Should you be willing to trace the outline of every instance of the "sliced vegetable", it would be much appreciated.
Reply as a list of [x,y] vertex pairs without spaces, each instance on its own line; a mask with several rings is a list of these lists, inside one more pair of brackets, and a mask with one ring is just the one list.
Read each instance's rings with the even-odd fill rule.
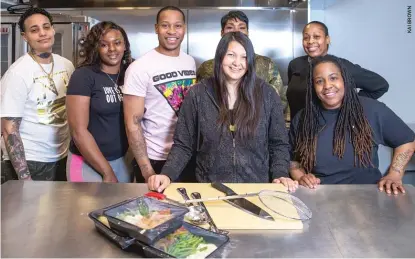
[[[216,246],[212,244],[207,244],[203,237],[197,236],[191,233],[183,227],[173,233],[158,241],[155,245],[156,248],[161,250],[170,255],[180,258],[185,258],[191,256],[197,256],[201,253],[203,253],[199,255],[203,257],[209,254],[216,249]],[[207,251],[209,247],[210,247],[210,251]]]
[[141,216],[146,217],[149,215],[150,209],[149,211],[149,206],[147,204],[144,200],[145,199],[140,199],[136,202],[138,202],[138,206],[139,214],[140,212]]

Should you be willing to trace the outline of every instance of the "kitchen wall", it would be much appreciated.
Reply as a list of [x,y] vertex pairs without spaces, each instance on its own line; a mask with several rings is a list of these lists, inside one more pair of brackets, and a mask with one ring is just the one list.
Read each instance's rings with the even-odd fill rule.
[[329,53],[345,57],[353,62],[378,73],[385,77],[390,85],[389,91],[380,100],[384,102],[407,123],[415,123],[415,82],[411,76],[415,71],[415,30],[407,34],[407,6],[411,5],[415,9],[415,0],[401,0],[397,1],[389,0],[339,0],[335,1],[321,0],[311,0],[310,20],[318,20],[324,22],[328,27],[332,42]]
[[[386,78],[390,85],[389,91],[380,99],[410,126],[415,132],[415,81],[413,77],[415,73],[415,31],[413,25],[413,11],[415,7],[415,0],[376,0],[311,0],[309,4],[310,12],[309,20],[318,20],[323,22],[328,26],[331,39],[330,53],[343,57],[366,68],[374,71]],[[386,171],[390,163],[392,154],[390,149],[382,147],[379,152],[381,170]],[[408,33],[408,6],[412,7],[411,20],[412,25],[411,33]],[[413,157],[409,169],[415,171],[415,157]],[[412,176],[412,183],[415,183],[415,176]]]
[[[287,70],[288,64],[293,58],[304,54],[301,43],[301,33],[302,29],[307,22],[307,9],[303,9],[299,8],[294,10],[283,8],[271,9],[273,8],[259,8],[252,10],[243,10],[247,15],[250,21],[249,28],[249,36],[253,43],[256,53],[270,57],[276,64],[282,76],[284,83],[287,84]],[[132,55],[137,58],[158,45],[157,36],[154,31],[154,27],[156,16],[159,8],[147,8],[145,9],[122,10],[118,9],[85,9],[77,11],[64,12],[70,14],[85,15],[98,21],[111,20],[124,27],[128,34],[131,45]],[[196,9],[182,9],[185,13],[188,28],[186,36],[182,44],[182,50],[194,57],[197,67],[206,60],[213,58],[220,38],[220,31],[221,29],[220,20],[222,16],[229,12],[229,8],[225,9],[215,8],[200,8]]]

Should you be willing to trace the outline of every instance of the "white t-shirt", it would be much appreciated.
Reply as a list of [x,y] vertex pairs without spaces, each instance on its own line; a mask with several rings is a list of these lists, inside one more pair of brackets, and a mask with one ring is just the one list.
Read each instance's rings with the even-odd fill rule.
[[[50,162],[54,162],[64,158],[67,154],[70,137],[67,121],[65,101],[66,92],[70,76],[74,70],[73,64],[68,60],[58,55],[53,54],[54,65],[53,70],[53,80],[57,89],[52,87],[45,72],[40,67],[32,58],[28,53],[13,63],[1,79],[1,117],[21,117],[22,119],[19,131],[24,146],[26,161]],[[42,66],[48,74],[52,68],[52,64],[42,64]],[[8,154],[2,140],[2,146],[4,159],[8,160]]]
[[146,141],[148,155],[150,159],[157,160],[166,160],[169,152],[173,143],[173,136],[177,120],[177,114],[184,97],[188,90],[196,81],[196,67],[194,59],[182,51],[178,57],[172,57],[161,54],[153,49],[132,63],[126,71],[123,93],[125,94],[145,97],[145,110],[142,122],[143,133]]

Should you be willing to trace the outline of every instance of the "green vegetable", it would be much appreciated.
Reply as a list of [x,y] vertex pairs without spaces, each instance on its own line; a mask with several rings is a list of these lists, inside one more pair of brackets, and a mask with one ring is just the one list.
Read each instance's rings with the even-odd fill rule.
[[138,202],[138,210],[140,214],[144,217],[148,217],[150,213],[149,207],[146,202],[142,199],[139,199]]
[[206,243],[202,237],[196,236],[188,232],[180,233],[174,233],[165,238],[168,240],[175,240],[172,244],[168,246],[159,246],[159,248],[168,254],[176,257],[181,258],[187,257],[200,251],[201,252],[207,250],[207,246],[198,250],[198,245]]
[[200,249],[199,248],[199,252],[202,252],[208,249],[208,247],[206,246],[204,247]]

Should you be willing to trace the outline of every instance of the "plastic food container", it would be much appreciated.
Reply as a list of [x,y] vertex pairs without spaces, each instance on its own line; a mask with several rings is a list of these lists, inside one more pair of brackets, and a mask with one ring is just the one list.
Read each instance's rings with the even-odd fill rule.
[[[148,245],[131,237],[126,236],[118,231],[113,229],[110,229],[106,218],[103,214],[104,209],[100,209],[89,213],[89,216],[94,223],[97,230],[99,232],[105,237],[114,243],[122,249],[127,251],[137,253],[146,257],[155,258],[163,258],[174,257],[174,255],[166,253],[165,251],[158,242],[165,242],[163,236],[159,241],[152,245]],[[190,224],[185,222],[184,221],[183,226],[188,231],[193,234],[204,239],[204,242],[212,244],[216,246],[216,249],[210,253],[207,257],[220,257],[219,255],[215,255],[229,240],[228,236],[217,234],[212,232]],[[205,256],[193,256],[200,258]]]
[[118,231],[110,229],[109,224],[107,219],[103,214],[103,209],[102,209],[91,212],[88,215],[90,218],[95,224],[95,226],[98,232],[99,232],[122,249],[125,249],[136,243],[136,242],[135,238],[133,238],[129,237],[122,233]]
[[139,197],[119,203],[108,208],[104,209],[103,215],[107,218],[110,228],[124,233],[133,238],[146,244],[151,244],[163,237],[173,232],[182,226],[184,217],[188,210],[187,208],[165,203],[158,200],[146,197]]
[[169,257],[186,258],[195,258],[218,257],[218,255],[214,256],[218,250],[229,241],[229,236],[218,234],[191,224],[184,222],[183,223],[182,227],[178,229],[174,232],[162,238],[153,244],[148,246],[143,247],[144,255],[152,258],[156,257],[161,258]]

